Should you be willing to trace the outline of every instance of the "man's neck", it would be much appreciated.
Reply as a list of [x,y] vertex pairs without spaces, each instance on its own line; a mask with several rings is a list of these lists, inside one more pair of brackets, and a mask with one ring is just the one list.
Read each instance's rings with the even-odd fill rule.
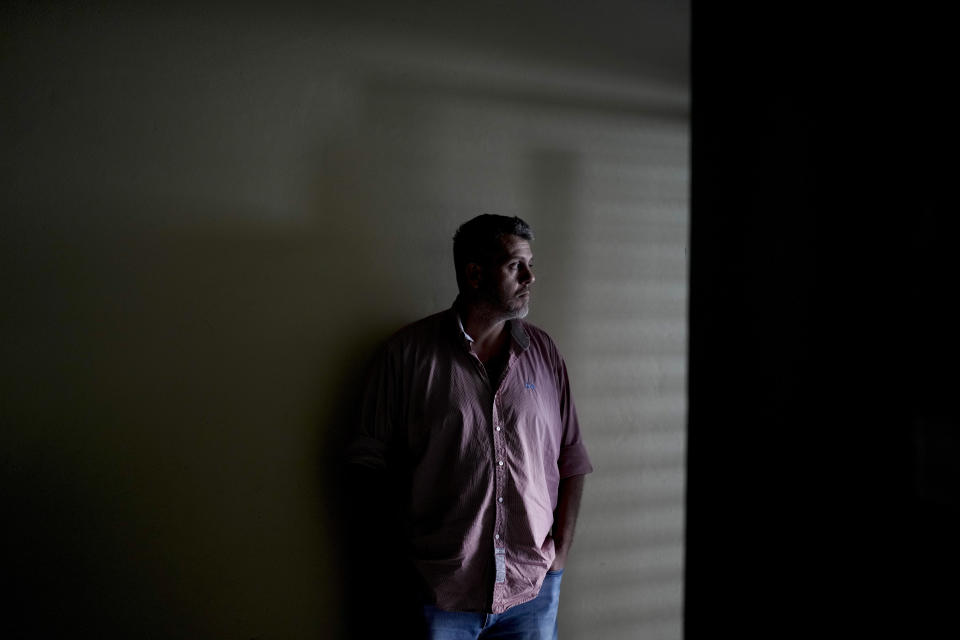
[[509,320],[500,316],[492,314],[481,305],[461,302],[457,307],[466,333],[473,339],[473,350],[484,363],[497,354],[501,352],[509,338]]

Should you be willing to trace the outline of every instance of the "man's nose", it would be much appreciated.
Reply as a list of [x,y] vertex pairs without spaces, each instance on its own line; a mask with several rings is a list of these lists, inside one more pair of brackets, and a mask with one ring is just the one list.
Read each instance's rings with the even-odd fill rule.
[[532,269],[529,267],[525,266],[522,271],[521,275],[523,280],[527,285],[532,284],[536,279]]

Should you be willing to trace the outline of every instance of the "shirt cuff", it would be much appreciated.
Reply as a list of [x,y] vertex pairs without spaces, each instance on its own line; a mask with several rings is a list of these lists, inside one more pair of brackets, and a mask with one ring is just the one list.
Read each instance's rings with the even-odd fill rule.
[[348,446],[346,458],[348,463],[359,465],[372,468],[383,468],[386,466],[385,459],[385,447],[384,443],[376,439],[368,437],[358,437]]
[[571,476],[588,474],[593,471],[586,449],[582,442],[579,442],[562,448],[560,452],[558,464],[559,475],[560,479],[566,478]]

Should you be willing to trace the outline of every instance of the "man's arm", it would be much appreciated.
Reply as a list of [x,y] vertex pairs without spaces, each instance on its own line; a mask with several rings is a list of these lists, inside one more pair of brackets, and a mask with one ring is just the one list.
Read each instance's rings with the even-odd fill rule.
[[572,545],[577,517],[579,512],[582,494],[585,481],[585,476],[581,474],[568,477],[560,481],[558,491],[558,502],[554,517],[553,535],[555,544],[556,556],[550,570],[559,570],[564,568],[569,550]]

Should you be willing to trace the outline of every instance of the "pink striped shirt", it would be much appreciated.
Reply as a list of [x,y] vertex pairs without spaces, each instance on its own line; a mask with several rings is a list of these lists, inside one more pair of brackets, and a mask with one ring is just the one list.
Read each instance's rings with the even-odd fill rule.
[[405,507],[412,560],[440,609],[497,613],[535,598],[555,555],[552,529],[560,479],[593,471],[582,439],[563,359],[547,333],[521,320],[510,321],[511,339],[509,359],[499,382],[489,380],[453,308],[408,325],[388,340],[371,372],[361,411],[360,433],[351,450],[352,462],[391,469],[410,484]]

